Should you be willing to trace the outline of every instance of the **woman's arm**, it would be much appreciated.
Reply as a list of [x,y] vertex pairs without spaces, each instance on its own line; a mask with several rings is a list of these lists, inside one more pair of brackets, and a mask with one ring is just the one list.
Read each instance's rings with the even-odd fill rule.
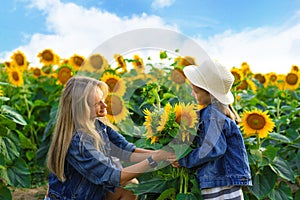
[[[121,172],[120,180],[120,184],[123,186],[130,180],[137,177],[151,168],[150,164],[148,160],[149,159],[144,159],[144,160],[138,163],[122,169]],[[162,150],[156,150],[152,155],[152,159],[156,162],[162,161],[163,160],[167,160],[170,162],[172,162],[176,160],[176,157],[174,153],[169,152]]]
[[130,157],[130,162],[140,162],[144,160],[156,152],[158,151],[153,150],[149,150],[141,148],[136,148],[133,152]]

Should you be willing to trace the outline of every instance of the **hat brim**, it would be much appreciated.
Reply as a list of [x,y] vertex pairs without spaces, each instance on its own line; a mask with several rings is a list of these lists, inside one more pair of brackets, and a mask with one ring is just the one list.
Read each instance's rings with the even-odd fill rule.
[[211,90],[209,85],[205,79],[205,74],[204,74],[199,70],[196,69],[200,66],[191,65],[183,68],[183,71],[188,80],[194,85],[207,91],[219,101],[224,104],[230,104],[234,102],[234,97],[230,90],[227,94],[222,93],[219,93],[215,91]]

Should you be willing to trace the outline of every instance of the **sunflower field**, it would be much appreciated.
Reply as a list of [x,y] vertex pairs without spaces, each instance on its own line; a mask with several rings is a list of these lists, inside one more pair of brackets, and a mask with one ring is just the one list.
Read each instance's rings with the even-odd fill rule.
[[[194,146],[196,116],[195,111],[199,108],[191,94],[191,88],[182,71],[185,66],[196,63],[193,57],[187,56],[172,57],[165,51],[158,52],[156,61],[150,57],[143,58],[136,54],[131,57],[126,57],[115,53],[114,61],[109,62],[100,54],[94,54],[87,58],[76,54],[69,58],[61,58],[51,49],[45,49],[37,55],[42,66],[33,66],[28,62],[25,54],[21,51],[15,51],[9,60],[0,64],[0,195],[0,199],[12,200],[12,191],[16,188],[31,188],[47,185],[49,172],[46,166],[45,161],[53,130],[61,92],[69,78],[75,75],[87,75],[106,82],[109,87],[109,94],[106,100],[108,113],[107,117],[115,129],[125,136],[128,141],[135,143],[138,147],[150,149],[173,148],[178,157],[186,155]],[[270,199],[274,200],[283,199],[300,199],[300,96],[300,74],[299,67],[295,65],[290,67],[290,71],[286,74],[269,73],[265,74],[253,73],[249,65],[245,62],[239,66],[230,68],[235,80],[232,91],[235,96],[235,101],[232,105],[241,117],[239,125],[243,134],[247,151],[252,176],[253,186],[243,188],[244,199]],[[139,199],[148,200],[155,199],[201,199],[201,195],[193,169],[175,168],[162,162],[161,168],[144,174],[138,178],[140,184],[133,184],[125,186],[139,195]]]

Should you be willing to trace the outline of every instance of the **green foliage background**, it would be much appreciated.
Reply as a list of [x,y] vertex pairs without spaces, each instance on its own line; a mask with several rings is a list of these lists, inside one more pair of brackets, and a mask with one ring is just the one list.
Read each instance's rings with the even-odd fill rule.
[[[17,87],[9,83],[4,64],[0,64],[0,85],[3,93],[0,98],[0,199],[12,200],[11,188],[31,188],[47,184],[49,172],[45,164],[46,157],[51,137],[59,100],[63,85],[57,83],[57,76],[46,76],[34,77],[30,71],[25,71],[23,75],[25,86]],[[233,91],[237,100],[233,105],[240,114],[246,110],[259,109],[269,111],[270,116],[276,125],[275,130],[262,140],[255,137],[245,138],[253,180],[253,186],[243,188],[245,199],[300,199],[300,150],[300,139],[299,135],[300,129],[300,88],[293,91],[279,89],[276,85],[265,87],[250,76],[246,78],[255,82],[258,90],[254,91],[249,87],[242,90],[237,90],[238,82]],[[164,78],[149,59],[146,64],[150,70],[143,79],[132,79],[140,74],[133,69],[124,74],[120,75],[127,83],[127,91],[124,97],[126,106],[130,113],[127,119],[115,125],[126,138],[140,147],[155,149],[161,148],[160,144],[152,144],[142,136],[146,131],[142,125],[144,121],[143,109],[147,108],[151,109],[159,96],[160,102],[164,106],[168,101],[172,104],[182,101],[187,102],[195,101],[190,95],[191,89],[187,83],[180,85],[174,84],[170,78],[172,70],[176,63],[170,68],[161,68],[165,71]],[[200,193],[193,171],[184,169],[175,169],[169,166],[156,171],[147,173],[139,177],[140,184],[126,186],[139,195],[139,199],[201,199]],[[151,77],[160,77],[153,88],[149,83]],[[113,69],[109,69],[113,74],[118,72]],[[135,85],[141,85],[137,89]],[[167,59],[166,55],[163,59]]]

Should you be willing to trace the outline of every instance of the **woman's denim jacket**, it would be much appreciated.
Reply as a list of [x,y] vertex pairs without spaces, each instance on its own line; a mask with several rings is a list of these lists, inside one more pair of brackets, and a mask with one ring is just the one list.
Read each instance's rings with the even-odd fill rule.
[[250,170],[246,151],[243,138],[239,129],[235,122],[216,109],[212,104],[211,104],[197,112],[199,119],[197,126],[197,135],[196,140],[198,147],[194,149],[185,157],[179,160],[180,165],[187,168],[193,168],[197,170],[197,178],[201,189],[224,186],[241,185],[241,186],[252,185]]
[[65,166],[65,173],[66,181],[62,182],[53,174],[51,172],[49,179],[49,188],[48,199],[58,199],[71,200],[75,199],[84,200],[93,200],[95,199],[100,200],[105,199],[106,191],[114,191],[115,187],[120,186],[120,178],[121,168],[117,163],[112,160],[115,158],[119,158],[122,160],[128,161],[132,152],[135,150],[136,146],[130,143],[121,135],[108,126],[104,125],[101,121],[96,120],[96,128],[104,140],[105,148],[104,152],[100,152],[95,149],[92,141],[87,135],[81,132],[76,132],[72,140],[66,157]]

